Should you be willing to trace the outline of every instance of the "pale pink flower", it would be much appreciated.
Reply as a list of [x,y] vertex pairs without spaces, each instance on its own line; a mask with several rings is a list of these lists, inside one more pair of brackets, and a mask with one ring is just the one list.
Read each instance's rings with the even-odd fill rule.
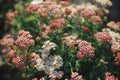
[[38,10],[39,6],[40,5],[35,4],[37,5],[33,4],[29,4],[26,8],[25,10],[27,13],[32,14],[34,12]]
[[39,80],[37,78],[33,78],[32,80]]
[[53,70],[55,71],[50,71],[49,76],[50,79],[61,79],[62,78],[64,74],[63,71],[59,71]]
[[62,38],[62,42],[71,48],[74,48],[74,46],[76,43],[76,41],[77,37],[75,36],[69,36]]
[[37,59],[41,57],[39,55],[35,53],[31,53],[30,56],[30,63],[31,61],[30,66],[34,68],[35,68],[36,62]]
[[108,6],[106,5],[111,6],[112,6],[112,2],[109,0],[94,0],[95,2],[101,4],[103,6]]
[[111,48],[112,52],[116,52],[120,51],[120,43],[116,42],[112,43],[112,44]]
[[102,24],[102,18],[101,20],[100,16],[91,16],[90,19],[90,21],[97,23]]
[[111,28],[119,30],[118,29],[120,28],[118,24],[113,21],[109,21],[111,22],[107,23],[107,26]]
[[47,37],[50,32],[52,32],[49,26],[48,26],[44,24],[44,25],[41,26],[41,28],[40,35],[45,38]]
[[92,10],[88,9],[83,9],[85,10],[81,11],[81,14],[84,16],[89,18],[90,17],[96,15],[96,12]]
[[15,50],[11,50],[6,54],[6,58],[11,59],[15,57],[16,57],[16,56],[15,52],[16,54]]
[[40,80],[47,80],[45,79],[47,78],[44,77],[40,78]]
[[99,32],[95,34],[94,33],[94,37],[99,41],[102,43],[108,42],[112,41],[112,37],[108,34],[110,33],[104,32]]
[[7,24],[11,23],[14,18],[18,16],[18,12],[16,11],[12,12],[8,12],[6,15],[5,25],[6,24]]
[[27,59],[26,57],[15,57],[12,59],[12,63],[17,67],[15,68],[25,70],[26,69],[25,64],[25,63]]
[[14,44],[14,40],[12,36],[13,35],[8,35],[10,34],[6,35],[5,35],[3,39],[0,40],[0,45],[4,46],[2,47],[8,46],[12,46]]
[[82,75],[80,75],[76,72],[73,72],[71,75],[71,80],[83,80]]
[[116,56],[114,60],[116,65],[119,66],[120,66],[120,52],[117,52]]

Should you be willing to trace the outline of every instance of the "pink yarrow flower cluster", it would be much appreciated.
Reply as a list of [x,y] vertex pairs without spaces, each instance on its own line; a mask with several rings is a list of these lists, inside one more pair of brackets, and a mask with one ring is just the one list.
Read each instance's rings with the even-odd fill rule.
[[95,34],[94,33],[94,37],[99,41],[102,43],[104,43],[112,41],[112,37],[108,34],[110,33],[104,32],[99,32]]
[[25,64],[25,63],[27,59],[26,57],[20,57],[18,56],[12,59],[12,63],[16,66],[17,69],[25,70],[26,69]]
[[118,78],[113,75],[109,72],[106,72],[105,75],[105,80],[120,80]]
[[52,31],[60,29],[65,25],[66,21],[64,18],[60,18],[60,19],[51,20],[50,23],[50,28]]
[[33,40],[31,34],[28,32],[30,31],[20,30],[18,34],[18,37],[16,41],[15,42],[18,46],[20,49],[25,49],[25,48],[30,46],[34,46],[35,41]]
[[[47,80],[43,77],[39,79],[40,80]],[[37,78],[33,78],[32,80],[38,80]]]
[[40,36],[41,35],[43,37],[47,37],[49,33],[50,33],[56,30],[60,30],[65,24],[67,22],[64,18],[60,18],[60,19],[51,20],[50,22],[50,26],[48,26],[44,24],[41,26]]
[[114,60],[115,61],[115,65],[120,66],[120,52],[117,52],[116,56]]
[[18,16],[18,11],[13,11],[15,12],[8,12],[6,15],[5,25],[6,24],[7,24],[11,23],[14,18]]
[[71,75],[71,80],[83,80],[82,75],[78,75],[80,74],[76,72],[73,72]]
[[78,57],[76,58],[80,58],[80,59],[88,57],[94,57],[94,49],[91,44],[92,43],[90,43],[86,41],[81,41],[79,40],[75,42],[79,43],[78,44],[79,51],[76,56]]
[[8,46],[12,46],[14,44],[14,40],[12,36],[13,35],[8,35],[10,34],[6,35],[5,35],[3,39],[0,40],[0,45],[4,47]]
[[16,53],[15,50],[11,50],[7,53],[6,57],[7,59],[11,59],[15,57],[16,57]]

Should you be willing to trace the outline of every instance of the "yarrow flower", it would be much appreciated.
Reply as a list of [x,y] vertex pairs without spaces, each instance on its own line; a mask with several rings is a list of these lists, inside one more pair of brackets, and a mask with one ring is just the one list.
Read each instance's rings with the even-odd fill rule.
[[99,32],[95,34],[94,33],[94,37],[99,41],[102,43],[108,42],[112,41],[112,37],[108,34],[110,33],[104,32]]
[[36,63],[35,68],[39,71],[44,71],[48,74],[51,70],[60,69],[61,66],[63,66],[63,62],[62,58],[58,55],[53,55],[55,56],[50,56],[45,60],[41,58],[38,58],[36,61],[37,65]]
[[75,46],[77,37],[75,36],[66,36],[68,37],[63,37],[62,40],[62,42],[71,48],[75,48],[73,47]]
[[53,70],[55,71],[50,71],[49,76],[50,80],[59,79],[61,79],[62,78],[64,74],[63,71],[59,71]]
[[25,70],[26,68],[25,63],[27,59],[26,57],[22,57],[16,56],[18,57],[14,57],[12,60],[12,62],[16,67],[18,69]]
[[42,71],[46,69],[45,68],[44,61],[40,58],[39,57],[36,61],[36,63],[35,67],[38,71]]
[[11,59],[15,57],[16,57],[16,56],[15,52],[16,54],[15,50],[11,50],[7,53],[6,58]]
[[111,42],[112,44],[111,48],[112,52],[116,52],[120,51],[120,34],[116,32],[112,31],[108,28],[105,28],[101,31],[107,32],[112,38]]
[[25,48],[30,46],[34,46],[34,42],[35,43],[33,39],[32,38],[31,34],[28,32],[30,31],[20,30],[18,36],[17,40],[15,42],[18,46],[20,49],[25,49]]
[[113,43],[112,44],[111,48],[112,52],[116,52],[120,51],[120,43],[115,42]]
[[14,44],[14,40],[12,36],[13,35],[8,35],[10,34],[6,35],[5,35],[3,39],[0,40],[0,45],[4,47],[7,46],[8,46],[8,47],[13,45]]
[[50,23],[50,28],[52,31],[61,29],[65,24],[66,22],[67,21],[63,18],[59,19],[51,20]]
[[105,5],[112,6],[112,2],[109,0],[95,0],[95,2],[101,4],[103,6],[107,6]]
[[105,80],[120,80],[118,78],[113,75],[109,72],[106,72],[105,75]]
[[[39,79],[40,80],[47,80],[43,77]],[[32,80],[38,80],[37,78],[33,78]]]
[[82,75],[78,75],[80,74],[76,72],[73,72],[71,75],[71,80],[83,80]]
[[16,11],[12,12],[8,12],[6,15],[5,25],[6,24],[7,24],[11,23],[14,18],[18,16],[18,12]]
[[102,18],[101,20],[100,16],[91,16],[90,19],[90,21],[97,23],[103,24],[102,23]]
[[79,51],[76,56],[78,57],[76,58],[80,58],[80,59],[88,57],[94,57],[94,49],[91,44],[92,43],[90,43],[86,41],[79,41],[81,40],[77,41],[78,45]]
[[48,58],[49,54],[50,54],[50,50],[56,50],[57,45],[54,43],[49,41],[45,41],[42,47],[43,49],[42,53],[41,54],[42,58],[44,59]]
[[118,24],[116,23],[118,22],[110,21],[111,22],[107,23],[107,26],[114,29],[119,30],[120,29],[120,25]]
[[114,60],[116,65],[119,66],[120,66],[120,52],[118,52],[117,51],[116,56]]
[[37,59],[41,57],[39,55],[35,53],[31,53],[30,56],[30,62],[31,62],[30,66],[33,68],[35,68],[36,62]]

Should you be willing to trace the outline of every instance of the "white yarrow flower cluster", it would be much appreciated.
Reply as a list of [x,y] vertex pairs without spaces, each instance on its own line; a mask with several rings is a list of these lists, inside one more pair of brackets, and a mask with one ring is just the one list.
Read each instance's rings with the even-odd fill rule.
[[44,72],[48,73],[52,70],[53,71],[56,69],[60,69],[61,66],[63,66],[63,59],[58,55],[53,55],[55,56],[50,56],[45,60],[41,58],[37,59],[36,63],[37,63],[35,66],[35,68],[39,71],[46,71]]
[[72,35],[70,36],[64,37],[62,40],[62,42],[66,44],[67,46],[72,47],[76,44],[76,41],[77,37]]
[[57,45],[54,43],[49,41],[45,41],[47,42],[44,42],[43,47],[42,45],[43,50],[41,54],[42,58],[45,59],[49,56],[51,48],[52,50],[56,50]]
[[38,71],[42,71],[46,69],[45,68],[44,61],[40,58],[39,57],[36,61],[37,65],[36,63],[35,67]]
[[35,68],[39,71],[46,71],[44,72],[49,74],[50,71],[54,71],[56,69],[60,69],[61,66],[63,66],[63,60],[61,56],[57,55],[52,55],[54,56],[50,55],[48,54],[50,54],[50,50],[52,49],[55,50],[57,46],[55,43],[49,41],[45,41],[47,42],[44,42],[43,47],[42,45],[43,50],[41,54],[41,58],[38,58],[36,61],[36,63]]
[[112,52],[115,52],[120,51],[120,34],[116,32],[112,31],[108,28],[104,28],[103,31],[108,32],[112,38],[112,42],[111,40],[112,45],[111,48]]
[[120,43],[120,34],[116,32],[112,31],[108,28],[104,28],[103,31],[108,32],[112,38],[112,43],[116,42],[119,43]]

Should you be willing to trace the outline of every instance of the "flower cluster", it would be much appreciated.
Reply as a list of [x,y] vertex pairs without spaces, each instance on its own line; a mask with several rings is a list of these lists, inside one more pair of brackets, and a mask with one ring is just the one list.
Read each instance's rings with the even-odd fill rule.
[[5,35],[3,39],[0,40],[0,45],[4,46],[2,47],[7,46],[11,46],[15,43],[14,42],[13,36],[8,34],[9,35]]
[[111,30],[108,28],[104,28],[103,31],[108,33],[112,38],[111,42],[112,44],[111,48],[112,52],[118,52],[120,49],[120,34]]
[[49,76],[49,78],[53,80],[54,79],[61,79],[62,78],[64,74],[63,71],[50,71]]
[[40,57],[36,59],[36,65],[33,66],[39,71],[45,71],[48,75],[49,73],[49,78],[56,78],[54,79],[59,78],[61,79],[63,75],[63,72],[58,72],[54,70],[57,69],[61,69],[59,68],[63,66],[63,61],[62,57],[58,55],[53,55],[55,56],[50,55],[50,53],[51,49],[55,50],[57,46],[55,43],[49,41],[45,41],[42,47],[43,49],[43,50],[41,54],[41,59]]
[[20,49],[25,49],[27,47],[35,45],[34,44],[34,40],[32,38],[31,34],[28,32],[30,31],[20,30],[18,36],[17,40],[15,40],[16,45],[18,45]]
[[78,75],[80,74],[76,72],[73,72],[71,75],[71,80],[83,80],[82,75]]
[[114,60],[116,65],[120,66],[120,52],[118,52],[117,51],[116,56]]
[[75,48],[73,47],[75,46],[77,37],[75,36],[67,36],[63,38],[62,41],[62,42],[71,48]]
[[16,57],[16,53],[15,50],[11,50],[6,54],[6,58],[11,59],[15,57]]
[[11,23],[14,18],[18,16],[18,12],[16,11],[12,12],[8,12],[6,15],[5,25],[6,24],[7,24]]
[[102,6],[106,6],[107,5],[112,6],[112,2],[109,0],[95,0],[95,2],[101,4]]
[[43,49],[42,53],[41,54],[42,58],[44,59],[48,58],[48,57],[50,53],[51,48],[52,50],[56,50],[57,45],[54,43],[49,41],[45,41],[42,47]]
[[17,57],[19,56],[15,57],[12,59],[12,63],[16,66],[17,69],[25,70],[26,68],[25,63],[27,60],[27,58],[25,57]]
[[120,22],[109,21],[111,22],[107,23],[107,26],[116,30],[119,30],[120,28]]
[[[10,23],[12,21],[12,22],[11,26],[15,26],[17,28],[12,28],[10,31],[16,30],[14,32],[18,31],[18,34],[13,35],[7,35],[0,40],[0,44],[2,48],[2,52],[7,54],[1,54],[4,56],[6,65],[9,65],[22,71],[20,71],[22,79],[24,77],[25,80],[81,80],[102,80],[104,77],[104,80],[118,80],[120,76],[119,74],[120,58],[120,31],[119,33],[120,26],[120,22],[118,22],[110,21],[107,25],[107,29],[106,27],[105,29],[103,24],[105,20],[104,14],[106,14],[110,12],[106,9],[107,5],[112,5],[111,1],[109,0],[94,0],[92,4],[92,2],[79,4],[74,4],[70,3],[70,0],[58,0],[60,1],[54,0],[34,0],[30,3],[26,5],[27,1],[25,1],[24,6],[27,5],[24,10],[26,11],[24,13],[20,12],[18,16],[18,12],[14,12],[6,14],[6,23]],[[110,74],[114,72],[115,70],[115,76]],[[105,71],[110,71],[111,73],[105,73]],[[102,70],[99,73],[98,70]],[[108,54],[109,53],[108,55],[106,54],[106,50]],[[111,53],[115,53],[116,54],[111,54]],[[116,64],[111,64],[111,63],[115,63]],[[14,17],[14,21],[11,20],[13,20]],[[111,51],[110,49],[111,46]]]
[[66,20],[62,18],[60,19],[58,19],[50,21],[50,29],[51,31],[58,30],[62,28],[66,22]]
[[80,58],[80,59],[88,57],[94,57],[94,49],[91,44],[91,43],[88,42],[83,40],[84,41],[77,41],[78,43],[79,52],[78,52],[76,56],[78,57],[76,58]]
[[46,71],[44,72],[49,73],[51,70],[60,69],[60,68],[63,64],[63,62],[62,58],[58,55],[53,55],[55,56],[50,56],[45,60],[41,58],[38,58],[36,61],[37,65],[36,63],[35,68],[39,71]]
[[109,72],[106,72],[105,75],[105,80],[120,80],[118,78],[113,75]]
[[59,30],[65,25],[67,21],[65,19],[61,18],[59,19],[52,20],[51,19],[50,24],[48,27],[46,24],[43,24],[41,27],[40,35],[43,37],[47,37],[49,33],[51,33],[55,31],[55,30]]
[[[61,18],[62,16],[62,15],[72,18],[72,17],[81,15],[86,17],[90,19],[89,20],[93,21],[91,22],[100,23],[101,25],[102,21],[102,18],[101,20],[100,16],[106,13],[108,13],[108,10],[104,8],[104,9],[101,10],[101,9],[96,6],[91,4],[92,3],[87,3],[80,5],[71,5],[67,2],[63,1],[58,2],[60,3],[49,1],[43,1],[37,4],[29,4],[26,9],[26,12],[31,13],[29,14],[34,13],[41,14],[39,15],[45,18],[48,18],[49,17],[49,13],[54,15],[56,19],[57,18]],[[49,7],[47,6],[48,4],[49,6]]]
[[[43,17],[49,16],[48,15],[48,13],[51,13],[56,16],[61,16],[60,12],[61,14],[60,8],[59,4],[58,6],[56,2],[46,1],[44,2],[43,2],[36,4],[29,4],[26,9],[26,12],[31,14],[31,13],[35,12],[38,13]],[[48,6],[49,4],[49,8]]]
[[35,68],[36,62],[37,59],[41,57],[39,55],[35,53],[31,53],[30,56],[30,62],[31,62],[30,66],[34,68]]
[[110,33],[104,32],[99,32],[95,34],[94,33],[94,37],[102,43],[109,42],[113,39],[112,38],[109,34]]

